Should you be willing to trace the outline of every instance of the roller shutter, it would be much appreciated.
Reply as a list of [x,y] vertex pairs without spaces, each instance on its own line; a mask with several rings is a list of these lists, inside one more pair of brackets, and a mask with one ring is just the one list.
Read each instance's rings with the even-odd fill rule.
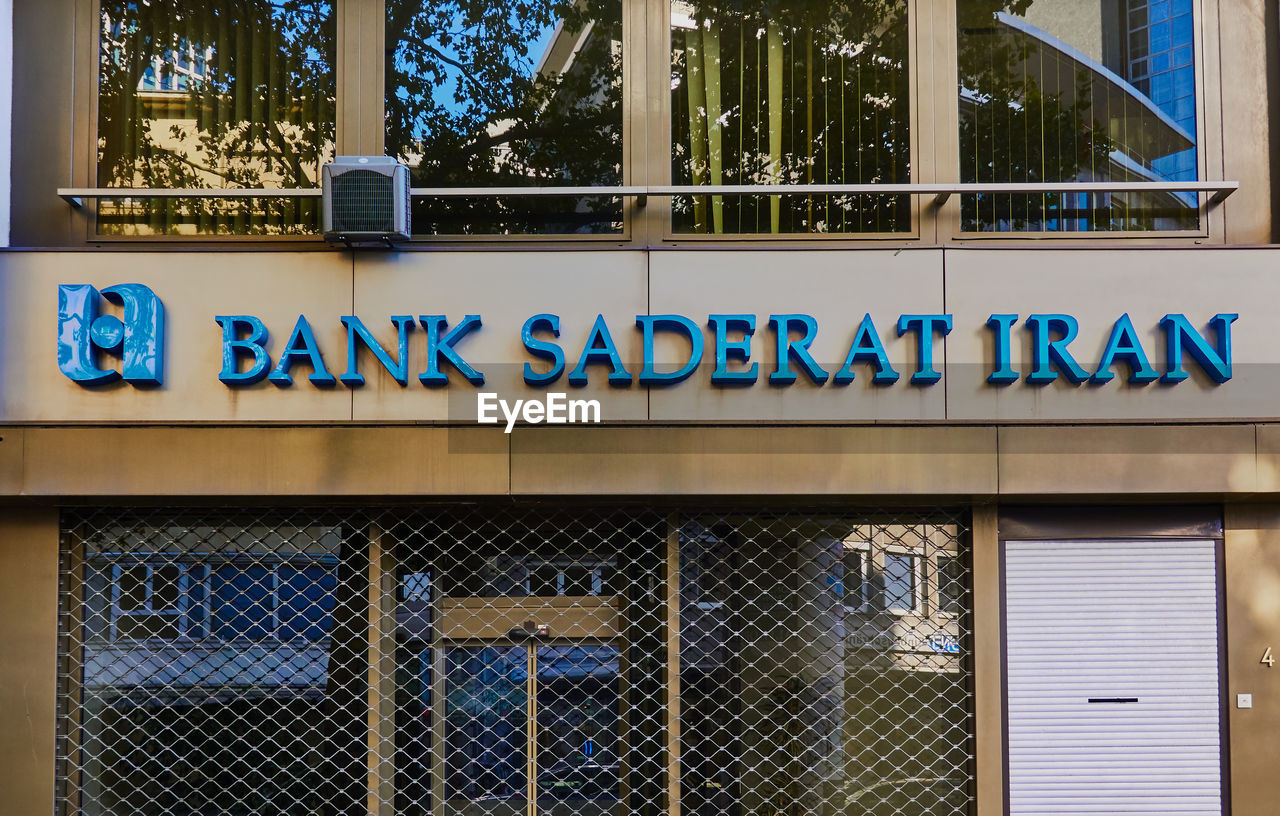
[[1215,543],[1211,541],[1009,541],[1005,551],[1010,814],[1222,814],[1218,621]]

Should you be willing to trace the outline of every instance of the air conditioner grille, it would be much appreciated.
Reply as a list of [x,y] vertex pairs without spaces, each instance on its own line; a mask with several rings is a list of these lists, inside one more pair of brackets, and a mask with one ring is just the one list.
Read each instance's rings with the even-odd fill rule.
[[394,180],[391,176],[369,170],[355,169],[336,174],[333,178],[333,229],[337,232],[395,232],[394,205]]

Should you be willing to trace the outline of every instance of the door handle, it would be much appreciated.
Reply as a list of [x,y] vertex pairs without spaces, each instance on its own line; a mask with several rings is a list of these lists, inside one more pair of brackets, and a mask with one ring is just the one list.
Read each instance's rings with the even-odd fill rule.
[[1140,698],[1134,697],[1100,697],[1098,698],[1088,698],[1088,703],[1093,704],[1115,704],[1138,703]]

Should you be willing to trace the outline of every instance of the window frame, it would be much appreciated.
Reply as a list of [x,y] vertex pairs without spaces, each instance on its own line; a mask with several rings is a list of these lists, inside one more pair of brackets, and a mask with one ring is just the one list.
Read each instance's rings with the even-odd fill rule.
[[956,605],[959,611],[947,611],[945,602],[948,598],[943,591],[943,586],[956,584],[947,578],[942,567],[942,560],[947,560],[963,571],[964,565],[960,559],[959,553],[950,551],[936,552],[931,560],[930,568],[934,579],[933,583],[929,585],[930,613],[944,620],[953,620],[959,618],[964,608],[964,590],[963,583],[960,584],[960,594],[950,598]]
[[[931,248],[953,243],[989,246],[1062,245],[1130,245],[1136,241],[1168,246],[1226,243],[1223,206],[1210,207],[1208,193],[1199,195],[1200,229],[1183,231],[974,233],[960,229],[960,195],[953,195],[939,207],[930,194],[911,194],[911,229],[900,233],[824,234],[797,233],[704,235],[673,232],[670,197],[652,196],[643,207],[635,197],[623,197],[622,231],[604,235],[419,235],[399,247],[400,252],[481,245],[557,249],[718,247],[763,248],[800,245],[807,248],[890,247]],[[622,4],[623,186],[670,186],[671,182],[671,0],[619,0]],[[948,183],[959,179],[958,101],[950,90],[958,86],[956,0],[907,0],[909,33],[908,71],[912,184]],[[380,154],[384,152],[385,65],[385,0],[333,0],[337,27],[335,154]],[[1206,181],[1224,180],[1218,0],[1193,0],[1198,179]],[[71,184],[83,187],[96,187],[100,16],[100,0],[76,0],[75,52],[87,69],[73,72],[74,88],[80,100],[73,113]],[[89,199],[75,218],[84,224],[84,244],[153,246],[248,245],[269,248],[339,251],[315,235],[98,235],[98,201]]]
[[[954,242],[993,245],[1024,245],[1032,239],[1040,246],[1059,242],[1064,245],[1078,245],[1082,242],[1126,243],[1157,240],[1163,245],[1221,243],[1225,240],[1220,206],[1210,207],[1208,193],[1197,193],[1199,228],[1190,230],[1113,231],[1064,232],[1060,231],[976,232],[962,230],[961,223],[961,195],[953,195],[940,209],[938,217],[938,243]],[[1193,21],[1193,52],[1196,98],[1197,180],[1223,181],[1220,84],[1217,54],[1217,26],[1218,0],[1191,0]],[[950,127],[937,146],[946,162],[943,174],[948,178],[960,179],[959,112],[957,98],[948,99]],[[945,0],[948,21],[946,27],[955,33],[946,44],[947,54],[943,61],[943,81],[953,88],[959,88],[957,3],[964,0]]]
[[[879,588],[880,599],[879,610],[898,617],[925,616],[925,569],[926,553],[914,548],[897,545],[888,545],[881,548],[878,560],[881,573],[884,577]],[[910,572],[913,580],[911,591],[912,607],[902,607],[891,605],[887,579],[888,563],[887,559],[891,556],[910,559],[912,564]]]
[[[155,562],[144,559],[131,561],[119,561],[111,565],[110,572],[105,574],[110,587],[110,602],[106,610],[107,640],[112,643],[142,643],[155,640],[189,642],[209,637],[210,604],[209,587],[212,573],[206,565],[168,561]],[[151,609],[156,568],[176,565],[180,568],[177,592],[177,603],[173,610],[156,611]],[[171,639],[155,636],[133,637],[120,635],[119,626],[121,619],[140,620],[149,618],[173,619],[176,623],[176,636]],[[141,567],[146,570],[146,610],[125,610],[119,605],[123,594],[122,583],[124,571]],[[191,593],[194,586],[203,586],[203,601],[192,604]],[[192,610],[202,610],[204,622],[192,624]],[[205,635],[192,634],[192,629],[205,629]],[[200,577],[193,579],[193,573],[204,573]]]
[[[711,234],[682,233],[674,230],[670,197],[662,196],[660,211],[644,214],[650,221],[647,231],[658,236],[663,244],[703,246],[720,244],[745,245],[802,244],[806,246],[847,246],[851,244],[920,246],[930,233],[934,208],[929,205],[930,196],[910,194],[910,229],[900,232],[874,233],[733,233]],[[904,0],[907,6],[908,44],[908,85],[911,95],[908,105],[908,138],[910,145],[911,183],[924,184],[937,182],[932,152],[925,147],[933,142],[933,106],[921,104],[933,96],[930,78],[934,75],[935,35],[932,29],[932,16],[926,8],[929,0]],[[662,16],[651,25],[650,30],[661,29],[659,42],[649,42],[647,49],[650,63],[661,67],[661,77],[648,76],[648,87],[659,89],[661,100],[656,109],[657,128],[651,123],[650,139],[656,138],[663,147],[662,154],[647,168],[645,185],[673,186],[671,156],[674,151],[670,83],[673,42],[671,19],[672,0],[653,0],[652,5]],[[708,185],[708,195],[714,194],[714,186]]]
[[[871,546],[868,542],[844,540],[841,544],[842,592],[841,601],[845,611],[863,614],[871,611],[870,575],[872,561]],[[849,570],[844,555],[855,551],[859,556],[856,588],[858,604],[850,604],[851,591]]]
[[[98,139],[100,70],[101,0],[76,0],[86,25],[75,27],[75,51],[89,67],[89,72],[78,72],[77,82],[83,82],[85,103],[77,107],[73,138],[82,148],[73,153],[72,176],[77,186],[98,187]],[[84,201],[85,244],[152,244],[188,246],[233,244],[276,245],[292,250],[307,248],[330,249],[321,235],[222,235],[218,234],[198,235],[114,235],[98,233],[99,198]],[[344,88],[344,58],[348,49],[344,47],[344,14],[357,10],[358,6],[376,3],[381,6],[385,0],[332,0],[335,10],[337,57],[335,61],[335,156],[342,153],[344,121],[353,111],[344,110],[344,101],[358,96],[352,87]],[[346,71],[351,74],[353,66],[347,64]]]

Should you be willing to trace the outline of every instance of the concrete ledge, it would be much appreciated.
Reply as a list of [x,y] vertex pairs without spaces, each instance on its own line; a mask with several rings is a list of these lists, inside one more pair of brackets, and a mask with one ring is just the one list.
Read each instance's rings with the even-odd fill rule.
[[0,427],[0,497],[312,496],[393,497],[501,496],[856,496],[931,500],[958,497],[1248,496],[1280,492],[1280,425],[1249,425],[1151,426],[804,426],[518,427],[509,437],[493,427],[387,426],[280,426]]
[[996,429],[984,427],[746,427],[589,428],[517,429],[512,434],[512,494],[603,495],[784,495],[951,496],[990,495],[996,491]]
[[1255,493],[1259,488],[1254,426],[1156,426],[1030,426],[1002,427],[999,431],[1000,495],[1225,494]]
[[[96,496],[235,495],[290,496],[395,495],[418,496],[504,494],[508,492],[508,439],[501,431],[485,428],[448,428],[403,426],[378,428],[196,428],[26,428],[21,494],[31,496]],[[3,481],[5,457],[0,452],[0,487],[8,487]]]

